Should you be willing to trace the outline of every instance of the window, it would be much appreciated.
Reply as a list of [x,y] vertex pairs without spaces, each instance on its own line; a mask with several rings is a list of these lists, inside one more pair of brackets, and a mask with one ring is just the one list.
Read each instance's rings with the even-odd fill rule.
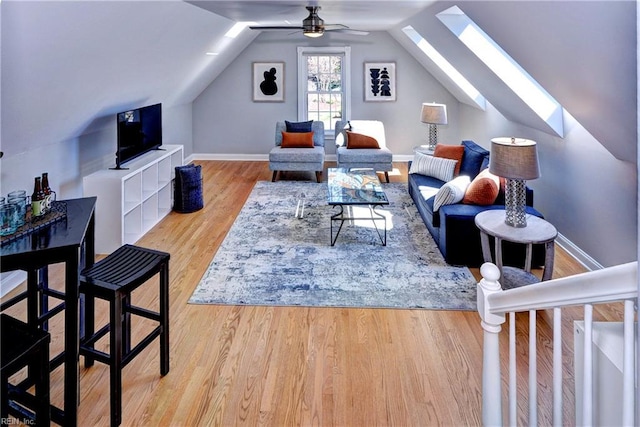
[[459,88],[483,110],[486,108],[486,101],[483,95],[459,72],[430,44],[411,26],[405,26],[402,30],[419,49],[433,61],[435,65],[439,67]]
[[335,122],[348,115],[350,104],[349,77],[350,47],[334,47],[320,48],[298,47],[298,120],[318,120],[324,123],[326,137],[333,138]]
[[548,93],[512,58],[487,34],[458,7],[454,6],[441,12],[437,16],[458,38],[463,43],[544,121],[555,131],[557,135],[563,137],[563,125],[562,106]]

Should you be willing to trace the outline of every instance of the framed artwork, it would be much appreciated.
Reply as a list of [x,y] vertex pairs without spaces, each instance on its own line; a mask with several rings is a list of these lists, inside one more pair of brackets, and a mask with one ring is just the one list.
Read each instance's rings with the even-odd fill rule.
[[364,64],[364,101],[371,102],[383,102],[396,101],[396,66],[395,62],[368,62]]
[[253,92],[253,102],[284,102],[284,62],[255,62],[252,64]]

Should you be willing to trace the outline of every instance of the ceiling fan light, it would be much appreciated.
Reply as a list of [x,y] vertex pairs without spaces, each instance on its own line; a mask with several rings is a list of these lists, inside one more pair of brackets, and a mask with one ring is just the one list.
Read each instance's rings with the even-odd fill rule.
[[304,30],[303,32],[304,36],[312,38],[317,38],[322,36],[324,32],[323,30]]

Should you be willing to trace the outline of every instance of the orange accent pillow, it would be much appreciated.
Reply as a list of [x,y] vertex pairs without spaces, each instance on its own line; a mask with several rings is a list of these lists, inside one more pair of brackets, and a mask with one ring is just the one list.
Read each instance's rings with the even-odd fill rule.
[[435,157],[439,157],[457,160],[454,170],[454,177],[458,177],[460,169],[464,152],[464,145],[448,145],[437,143],[433,155]]
[[494,203],[500,191],[500,180],[498,176],[490,173],[488,168],[480,172],[467,188],[462,203],[480,205],[490,205]]
[[379,149],[380,147],[376,139],[372,137],[366,135],[353,132],[349,131],[346,131],[347,137],[347,149],[363,149],[368,148]]
[[313,132],[288,132],[282,131],[282,137],[283,137],[281,145],[282,148],[314,148],[313,137]]

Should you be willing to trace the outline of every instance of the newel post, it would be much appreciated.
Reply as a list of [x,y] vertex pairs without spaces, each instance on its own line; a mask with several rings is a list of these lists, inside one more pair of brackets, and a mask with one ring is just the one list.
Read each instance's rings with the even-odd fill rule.
[[481,325],[484,331],[483,346],[482,401],[482,421],[484,426],[502,426],[502,403],[499,337],[501,326],[505,321],[505,314],[490,314],[489,295],[502,291],[499,282],[500,272],[497,266],[491,263],[484,263],[480,269],[482,277],[477,287],[477,304],[478,312],[481,318]]

